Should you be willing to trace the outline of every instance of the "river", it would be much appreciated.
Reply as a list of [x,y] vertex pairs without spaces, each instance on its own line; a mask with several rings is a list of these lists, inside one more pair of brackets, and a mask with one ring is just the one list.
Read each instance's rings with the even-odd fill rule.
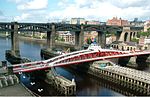
[[[102,80],[97,80],[87,75],[79,73],[77,73],[74,71],[67,70],[63,68],[57,67],[56,70],[59,74],[64,76],[69,79],[75,78],[75,79],[77,86],[77,91],[76,96],[124,96],[124,95],[109,88],[105,88],[107,87],[103,84],[107,84],[107,83],[103,82],[100,81]],[[40,53],[41,48],[46,47],[42,44],[39,44],[31,42],[21,41],[19,42],[20,46],[20,52],[22,57],[26,57],[34,61],[35,60],[41,60]],[[22,81],[29,89],[42,96],[57,95],[57,94],[54,90],[54,89],[44,82],[42,81],[35,81],[34,79],[35,84],[34,86],[29,82],[31,82],[29,78],[26,76],[22,75],[20,76]],[[0,37],[0,60],[5,60],[5,50],[7,50],[11,49],[11,40],[7,38],[4,38]],[[43,89],[43,91],[41,92],[38,91],[38,89]],[[112,85],[111,87],[113,87]],[[118,90],[120,90],[119,88]],[[109,85],[109,82],[108,84]]]

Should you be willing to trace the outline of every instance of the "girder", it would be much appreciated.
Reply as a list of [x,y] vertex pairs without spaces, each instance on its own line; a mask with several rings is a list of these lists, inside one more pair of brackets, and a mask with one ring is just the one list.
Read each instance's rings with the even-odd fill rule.
[[106,50],[100,51],[96,51],[84,50],[82,51],[80,51],[69,53],[65,55],[61,55],[48,60],[43,61],[39,61],[35,62],[25,63],[14,65],[13,64],[13,69],[14,73],[25,72],[31,72],[31,71],[47,69],[53,67],[65,66],[70,65],[77,64],[85,62],[89,62],[99,60],[103,60],[115,58],[127,57],[136,56],[145,55],[149,55],[150,53],[150,52],[136,51],[132,52],[131,50],[130,52],[124,51]]
[[[53,23],[22,23],[14,22],[8,23],[0,22],[0,31],[11,31],[11,25],[15,25],[14,24],[18,25],[18,31],[36,31],[34,32],[39,31],[40,33],[40,31],[44,32],[48,31],[52,31],[51,26],[54,25],[55,25],[55,30],[58,31],[75,31],[73,32],[82,31],[104,31],[108,29],[108,28],[112,30],[115,29],[117,31],[121,29],[121,27],[115,26],[110,26],[112,27],[105,25],[92,25],[80,24],[82,25],[77,24],[69,24]],[[81,26],[83,26],[84,29],[81,29]]]

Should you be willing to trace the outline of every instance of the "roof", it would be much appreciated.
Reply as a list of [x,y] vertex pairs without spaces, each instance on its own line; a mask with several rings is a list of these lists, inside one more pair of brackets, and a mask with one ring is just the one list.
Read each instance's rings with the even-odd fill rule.
[[123,42],[126,44],[130,46],[136,46],[138,44],[135,42]]
[[111,44],[125,44],[129,46],[137,46],[137,43],[135,42],[124,42],[120,41],[116,41]]
[[119,44],[124,42],[121,41],[116,41],[112,42],[112,44]]

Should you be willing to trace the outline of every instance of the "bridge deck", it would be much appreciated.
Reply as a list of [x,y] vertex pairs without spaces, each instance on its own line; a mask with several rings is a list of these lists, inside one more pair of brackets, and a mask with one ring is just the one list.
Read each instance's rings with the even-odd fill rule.
[[61,66],[70,65],[86,62],[90,62],[99,60],[103,60],[115,58],[127,57],[138,56],[145,55],[149,55],[150,53],[150,52],[146,51],[120,51],[107,49],[93,50],[89,49],[87,50],[83,50],[69,53],[58,56],[47,60],[42,61],[38,61],[34,62],[26,63],[14,65],[13,66],[14,73],[23,72],[29,72],[37,70],[47,69],[53,67],[57,67]]

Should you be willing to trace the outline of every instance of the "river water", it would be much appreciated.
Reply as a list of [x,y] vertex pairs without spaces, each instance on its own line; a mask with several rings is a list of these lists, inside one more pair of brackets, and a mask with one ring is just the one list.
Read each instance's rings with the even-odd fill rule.
[[[112,84],[101,82],[101,80],[97,80],[85,74],[79,73],[74,72],[76,71],[67,70],[63,68],[57,67],[56,70],[59,74],[64,76],[69,79],[75,78],[75,79],[77,86],[77,91],[76,96],[124,96],[124,94],[122,94],[111,89],[112,88],[106,88],[109,87],[114,87],[110,85]],[[40,80],[41,81],[35,81],[34,79],[35,85],[31,85],[31,81],[28,76],[21,75],[20,78],[25,85],[31,90],[40,95],[45,96],[53,95],[57,95],[57,94],[54,89],[44,82]],[[20,41],[20,52],[22,57],[26,57],[34,61],[35,60],[41,60],[40,53],[41,48],[45,47],[44,46],[43,44],[38,44],[31,42]],[[10,39],[6,38],[4,38],[0,37],[0,60],[5,60],[5,50],[7,50],[11,49],[11,43]],[[38,89],[43,89],[43,91],[41,92],[38,91]],[[117,90],[122,90],[120,89],[119,89]],[[107,87],[106,86],[107,84]]]

